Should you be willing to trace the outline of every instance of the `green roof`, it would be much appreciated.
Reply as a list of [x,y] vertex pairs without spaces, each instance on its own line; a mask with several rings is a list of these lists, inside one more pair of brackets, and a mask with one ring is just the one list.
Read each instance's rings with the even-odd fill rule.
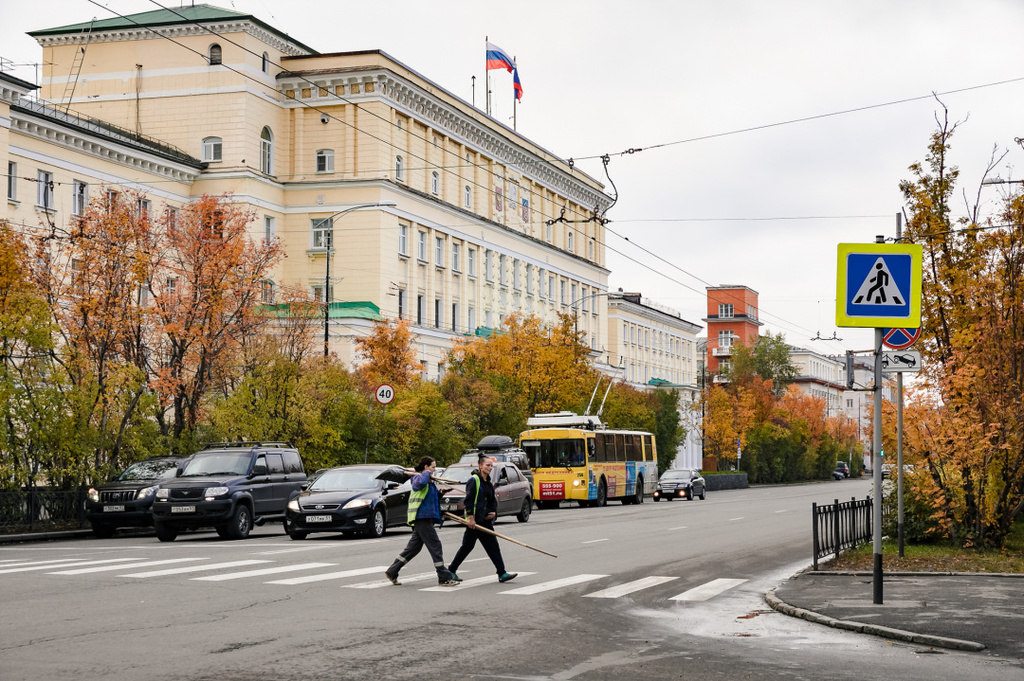
[[[347,318],[358,318],[376,321],[382,319],[378,306],[368,301],[353,301],[351,302],[333,302],[329,304],[328,317],[332,319]],[[259,309],[270,316],[282,318],[291,317],[291,305],[287,303],[278,303],[276,304],[267,304],[258,306]],[[314,306],[322,309],[324,303],[308,302],[304,306]],[[318,312],[316,316],[322,319],[322,312]]]
[[316,51],[266,23],[254,16],[209,5],[202,4],[193,6],[170,9],[162,9],[38,30],[29,32],[28,35],[35,37],[76,33],[91,29],[91,31],[120,30],[141,27],[154,27],[194,23],[202,24],[227,20],[249,20],[289,42],[315,55]]

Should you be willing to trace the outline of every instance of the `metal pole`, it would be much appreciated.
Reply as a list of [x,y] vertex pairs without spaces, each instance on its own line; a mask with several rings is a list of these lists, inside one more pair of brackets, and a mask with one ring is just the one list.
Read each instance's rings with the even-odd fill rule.
[[[898,557],[904,557],[904,510],[903,487],[903,451],[902,444],[903,422],[903,372],[897,372],[897,419],[896,440],[897,462],[897,492],[898,514],[897,522],[898,528]],[[902,237],[902,213],[896,213],[896,234],[898,240]]]
[[326,249],[325,253],[326,267],[324,289],[324,358],[326,359],[329,355],[329,319],[330,297],[330,269],[332,238],[333,229],[325,233]]
[[[873,604],[883,604],[882,561],[882,538],[881,477],[882,456],[881,452],[882,440],[882,368],[881,364],[883,337],[883,328],[875,328],[874,339],[874,394],[873,449],[873,486],[874,490],[873,513]],[[877,236],[876,241],[884,244],[884,236]]]

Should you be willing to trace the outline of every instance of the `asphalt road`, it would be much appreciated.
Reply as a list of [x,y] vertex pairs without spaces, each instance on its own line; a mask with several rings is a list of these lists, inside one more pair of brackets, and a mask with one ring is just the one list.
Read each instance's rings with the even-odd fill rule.
[[[439,590],[425,551],[403,571],[401,588],[385,583],[381,573],[408,540],[404,528],[375,541],[316,534],[293,542],[278,527],[260,528],[245,542],[222,541],[213,532],[187,533],[170,545],[145,536],[0,546],[0,679],[222,679],[226,680],[405,679],[502,679],[535,680],[652,678],[771,679],[859,679],[897,675],[912,679],[1024,679],[1020,668],[978,654],[934,651],[827,628],[770,611],[762,594],[810,563],[810,503],[866,496],[871,481],[846,481],[708,493],[707,501],[682,501],[536,511],[528,524],[500,521],[496,530],[558,555],[555,559],[505,542],[502,548],[509,570],[521,572],[516,581],[500,585],[481,548],[459,571],[465,585]],[[446,526],[440,532],[449,561],[462,538],[460,528]]]

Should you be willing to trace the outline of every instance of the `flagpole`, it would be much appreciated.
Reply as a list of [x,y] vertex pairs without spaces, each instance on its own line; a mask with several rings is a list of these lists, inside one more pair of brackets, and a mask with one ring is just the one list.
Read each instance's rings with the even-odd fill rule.
[[490,91],[489,70],[487,67],[487,44],[489,41],[489,36],[485,36],[485,112],[489,117],[490,113]]
[[[514,86],[513,88],[513,126],[514,132],[517,128],[516,109],[517,97],[517,93]],[[513,54],[513,63],[516,63],[516,58]]]

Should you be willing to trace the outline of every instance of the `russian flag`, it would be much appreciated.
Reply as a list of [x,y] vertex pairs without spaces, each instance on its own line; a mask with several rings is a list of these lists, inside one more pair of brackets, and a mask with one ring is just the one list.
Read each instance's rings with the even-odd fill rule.
[[505,51],[493,43],[486,42],[486,70],[501,69],[505,69],[509,72],[513,72],[515,68],[515,62]]
[[513,72],[513,82],[516,100],[520,101],[523,93],[523,89],[518,75],[518,70],[516,67]]

